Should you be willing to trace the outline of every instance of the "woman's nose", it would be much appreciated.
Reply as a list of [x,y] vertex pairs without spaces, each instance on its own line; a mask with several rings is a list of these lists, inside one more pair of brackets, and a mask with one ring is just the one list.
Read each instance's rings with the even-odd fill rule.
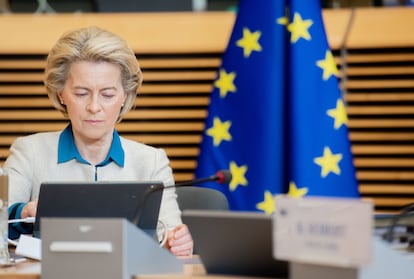
[[98,112],[101,108],[98,98],[91,98],[86,107],[88,111],[93,112]]

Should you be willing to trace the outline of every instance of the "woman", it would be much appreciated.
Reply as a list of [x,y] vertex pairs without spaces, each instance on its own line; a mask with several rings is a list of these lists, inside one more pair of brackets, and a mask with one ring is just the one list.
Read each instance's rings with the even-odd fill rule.
[[[90,27],[73,31],[63,35],[57,42],[48,55],[45,73],[45,84],[48,95],[55,108],[70,120],[70,124],[62,131],[36,134],[17,139],[13,144],[4,166],[9,175],[10,190],[9,199],[9,219],[35,217],[40,184],[46,181],[59,181],[160,180],[166,185],[173,185],[174,181],[168,158],[163,150],[154,148],[119,136],[114,127],[134,105],[138,89],[142,82],[142,74],[134,53],[123,39],[112,33],[96,27]],[[193,241],[186,225],[182,224],[174,190],[170,188],[164,191],[159,217],[170,229],[166,246],[175,255],[188,255],[192,253]],[[10,227],[10,237],[15,238],[22,233],[31,233],[28,225],[16,223]]]

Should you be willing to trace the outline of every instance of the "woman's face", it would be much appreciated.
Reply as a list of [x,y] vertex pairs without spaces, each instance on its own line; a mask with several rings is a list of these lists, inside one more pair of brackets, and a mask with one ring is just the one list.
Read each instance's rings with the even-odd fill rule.
[[126,94],[123,89],[121,81],[121,74],[120,67],[111,63],[101,62],[83,62],[75,62],[71,65],[66,83],[60,97],[62,102],[66,106],[69,118],[71,122],[74,134],[76,140],[80,140],[86,144],[104,140],[106,138],[111,139],[120,111],[126,98]]

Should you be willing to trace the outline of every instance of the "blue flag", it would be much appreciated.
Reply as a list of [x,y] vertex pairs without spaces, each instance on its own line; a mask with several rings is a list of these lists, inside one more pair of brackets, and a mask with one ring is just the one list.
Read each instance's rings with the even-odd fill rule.
[[263,211],[269,214],[275,210],[274,197],[278,194],[287,194],[294,197],[301,197],[306,195],[321,196],[358,197],[359,193],[348,134],[345,104],[338,85],[338,71],[326,38],[319,0],[277,0],[267,1],[241,0],[232,34],[215,81],[207,116],[195,176],[201,177],[209,176],[220,169],[229,169],[234,177],[229,185],[206,184],[205,186],[218,189],[225,193],[232,210]]

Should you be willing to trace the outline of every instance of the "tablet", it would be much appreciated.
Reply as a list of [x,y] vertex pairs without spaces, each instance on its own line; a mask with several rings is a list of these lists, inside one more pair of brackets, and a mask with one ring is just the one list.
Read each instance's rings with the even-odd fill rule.
[[123,181],[87,182],[46,182],[41,184],[38,201],[36,217],[33,234],[36,237],[41,238],[41,232],[40,221],[42,217],[74,217],[97,218],[124,218],[135,224],[141,229],[145,231],[155,238],[164,184],[160,181],[150,181],[128,182]]
[[208,274],[224,274],[269,277],[288,278],[288,272],[289,266],[287,261],[277,260],[273,257],[272,228],[272,217],[258,212],[219,211],[205,210],[188,210],[183,212],[183,223],[187,224],[193,238],[197,251]]

